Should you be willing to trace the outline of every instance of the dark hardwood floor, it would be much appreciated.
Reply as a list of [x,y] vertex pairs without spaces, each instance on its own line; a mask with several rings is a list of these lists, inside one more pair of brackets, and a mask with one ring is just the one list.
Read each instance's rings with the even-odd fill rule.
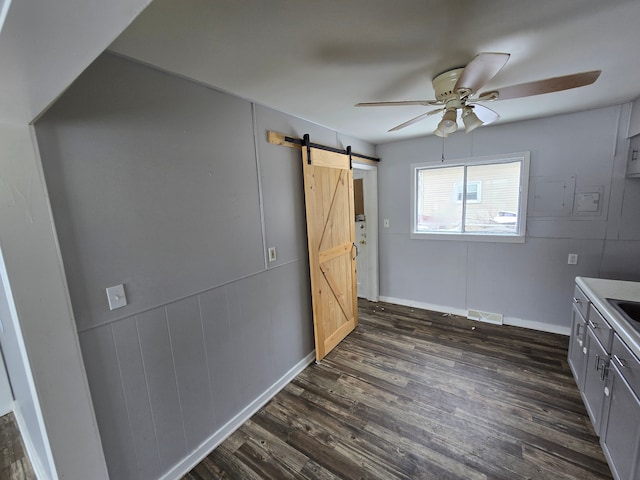
[[514,327],[492,325],[407,307],[361,301],[359,327],[319,364],[312,364],[187,475],[183,480],[240,479],[362,479],[512,480],[611,479],[611,475],[566,362],[568,338]]
[[35,480],[36,478],[29,460],[26,454],[20,433],[13,413],[8,414],[0,417],[0,480]]

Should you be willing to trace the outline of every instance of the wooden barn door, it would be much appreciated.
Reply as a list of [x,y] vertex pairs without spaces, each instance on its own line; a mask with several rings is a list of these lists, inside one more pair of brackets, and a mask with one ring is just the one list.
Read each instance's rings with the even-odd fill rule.
[[310,270],[316,358],[319,362],[343,339],[357,326],[356,264],[353,179],[349,155],[319,149],[302,147],[302,152]]

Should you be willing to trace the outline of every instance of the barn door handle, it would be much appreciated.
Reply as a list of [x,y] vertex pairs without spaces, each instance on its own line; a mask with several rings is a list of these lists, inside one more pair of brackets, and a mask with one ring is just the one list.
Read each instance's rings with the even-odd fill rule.
[[359,255],[359,251],[358,247],[354,241],[352,244],[355,249],[356,253],[355,257],[354,258],[358,256]]

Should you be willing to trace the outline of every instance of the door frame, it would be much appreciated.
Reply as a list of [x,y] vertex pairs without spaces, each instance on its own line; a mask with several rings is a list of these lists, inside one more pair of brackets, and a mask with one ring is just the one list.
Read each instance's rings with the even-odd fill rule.
[[364,173],[363,177],[363,190],[365,217],[367,224],[367,247],[366,251],[367,277],[367,291],[365,297],[368,301],[379,302],[379,270],[378,239],[378,187],[377,176],[378,170],[377,166],[366,163],[360,163],[354,157],[352,165],[354,170],[359,170]]

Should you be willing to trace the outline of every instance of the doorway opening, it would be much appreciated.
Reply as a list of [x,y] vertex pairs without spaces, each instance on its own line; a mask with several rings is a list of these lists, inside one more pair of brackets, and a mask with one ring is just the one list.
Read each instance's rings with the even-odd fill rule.
[[377,190],[377,166],[355,162],[353,163],[355,219],[355,230],[358,253],[356,260],[357,296],[375,302],[379,300],[378,246],[378,213]]

